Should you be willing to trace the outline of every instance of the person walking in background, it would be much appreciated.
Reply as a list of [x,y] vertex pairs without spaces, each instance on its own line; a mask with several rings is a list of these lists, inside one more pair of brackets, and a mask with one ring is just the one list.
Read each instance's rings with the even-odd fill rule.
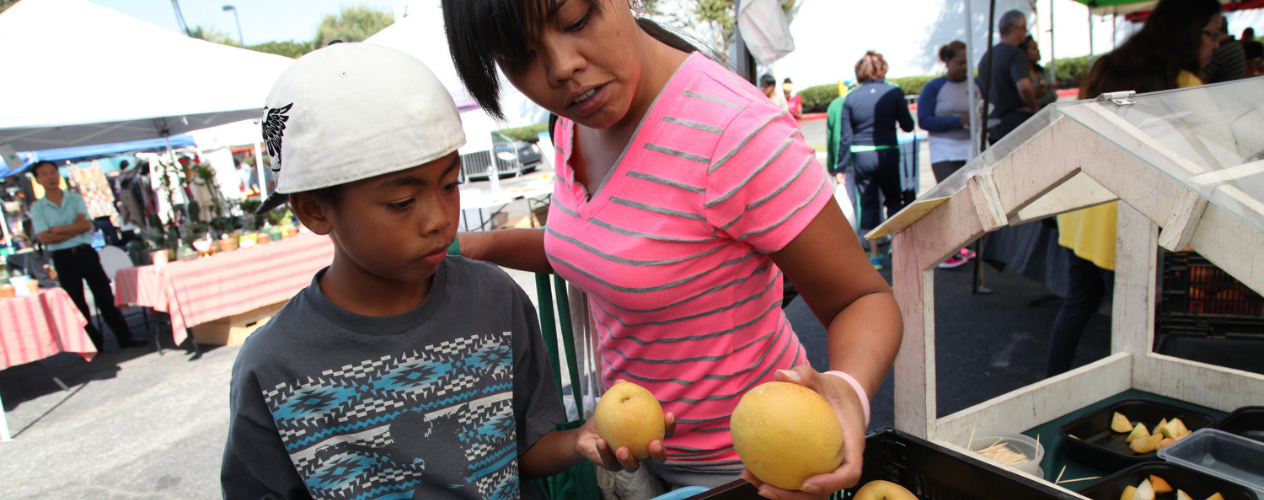
[[1041,56],[1038,43],[1032,36],[1029,35],[1020,47],[1026,54],[1029,60],[1031,77],[1036,98],[1037,111],[1057,101],[1058,97],[1056,93],[1056,79],[1048,70],[1039,63]]
[[1221,16],[1221,25],[1217,31],[1210,34],[1218,34],[1219,45],[1213,53],[1210,60],[1204,68],[1202,81],[1207,84],[1220,83],[1245,78],[1247,70],[1247,60],[1243,44],[1234,38],[1229,31],[1226,17]]
[[[1142,93],[1202,85],[1198,75],[1211,59],[1218,44],[1221,6],[1217,0],[1160,0],[1140,31],[1114,51],[1100,57],[1093,65],[1079,95],[1082,100],[1110,92],[1132,90]],[[1113,202],[1057,216],[1059,244],[1073,251],[1068,264],[1068,290],[1063,304],[1053,324],[1047,361],[1047,377],[1069,371],[1086,323],[1101,302],[1106,290],[1113,282],[1117,216],[1117,203]]]
[[797,120],[801,120],[803,112],[802,107],[803,98],[797,95],[792,96],[793,84],[791,79],[787,77],[783,81],[782,86],[787,105],[788,112]]
[[770,74],[765,74],[760,79],[760,87],[762,92],[777,106],[783,111],[789,112],[788,104],[783,93],[777,91],[775,78]]
[[1038,109],[1029,58],[1019,46],[1028,36],[1026,17],[1021,11],[1012,10],[1003,14],[997,26],[1002,40],[988,51],[979,62],[979,73],[984,79],[984,88],[988,89],[989,103],[992,108],[987,124],[988,142],[994,144],[1033,115]]
[[[31,206],[31,218],[36,236],[51,252],[52,259],[60,284],[86,318],[93,317],[84,295],[83,284],[86,279],[102,317],[115,335],[121,348],[145,346],[146,342],[134,337],[122,315],[115,306],[110,281],[102,267],[97,253],[91,245],[94,226],[88,215],[86,204],[80,194],[60,189],[61,176],[56,165],[49,161],[40,161],[31,169],[35,179],[45,190],[45,195]],[[104,350],[104,335],[89,321],[84,329],[98,351]]]
[[[969,100],[969,85],[974,84],[968,78],[966,45],[960,41],[954,41],[938,49],[939,60],[945,64],[947,71],[946,75],[928,82],[918,96],[918,125],[928,132],[931,166],[937,183],[941,182],[966,164],[971,156],[972,143],[969,115],[972,109],[977,109],[977,102],[972,106]],[[976,255],[966,247],[940,264],[940,268],[956,268]]]
[[[860,86],[848,93],[843,105],[839,151],[839,165],[853,163],[855,184],[858,195],[860,230],[862,234],[875,227],[883,220],[880,196],[884,197],[888,215],[893,215],[903,207],[899,166],[900,156],[896,126],[908,133],[912,131],[915,125],[901,88],[884,82],[888,66],[881,54],[870,50],[856,63],[855,72]],[[871,255],[871,261],[879,257]]]

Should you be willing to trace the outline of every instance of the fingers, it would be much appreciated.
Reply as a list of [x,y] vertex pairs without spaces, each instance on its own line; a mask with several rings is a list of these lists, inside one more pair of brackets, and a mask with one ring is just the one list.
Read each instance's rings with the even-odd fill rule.
[[667,412],[665,415],[665,430],[664,439],[669,438],[673,436],[676,428],[676,419],[673,413]]
[[[597,451],[601,466],[606,469],[612,471],[619,471],[624,469],[616,455],[609,447],[608,443],[603,439],[596,439],[595,447]],[[625,450],[627,448],[620,448]]]
[[616,450],[615,455],[622,469],[629,472],[636,472],[639,468],[639,461],[635,458],[627,447],[621,447]]

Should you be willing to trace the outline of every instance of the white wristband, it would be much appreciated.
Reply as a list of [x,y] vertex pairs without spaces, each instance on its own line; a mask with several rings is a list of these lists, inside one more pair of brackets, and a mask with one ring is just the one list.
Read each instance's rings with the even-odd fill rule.
[[859,398],[864,412],[864,420],[866,430],[870,422],[870,402],[867,393],[861,384],[853,376],[841,371],[832,370],[823,373],[838,377],[850,384]]

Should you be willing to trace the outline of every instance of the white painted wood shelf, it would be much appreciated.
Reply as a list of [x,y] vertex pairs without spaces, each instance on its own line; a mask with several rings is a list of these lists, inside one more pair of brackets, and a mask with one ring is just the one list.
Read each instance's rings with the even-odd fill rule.
[[[1061,104],[1047,108],[868,236],[893,235],[893,289],[904,318],[904,338],[895,366],[895,428],[955,448],[974,431],[1022,432],[1132,388],[1228,412],[1242,406],[1264,404],[1264,376],[1153,353],[1159,248],[1177,251],[1189,247],[1258,293],[1264,290],[1264,78],[1134,96],[1130,105],[1103,99]],[[1118,208],[1111,355],[1097,362],[1016,390],[942,418],[937,415],[935,368],[934,270],[940,262],[989,231],[1115,201]]]

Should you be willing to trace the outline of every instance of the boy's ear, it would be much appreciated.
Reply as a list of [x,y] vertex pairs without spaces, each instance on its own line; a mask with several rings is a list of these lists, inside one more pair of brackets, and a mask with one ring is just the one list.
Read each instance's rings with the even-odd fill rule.
[[329,215],[333,208],[322,204],[314,197],[304,193],[293,193],[288,196],[292,211],[299,219],[302,224],[314,233],[321,235],[327,235],[331,232],[332,226]]

